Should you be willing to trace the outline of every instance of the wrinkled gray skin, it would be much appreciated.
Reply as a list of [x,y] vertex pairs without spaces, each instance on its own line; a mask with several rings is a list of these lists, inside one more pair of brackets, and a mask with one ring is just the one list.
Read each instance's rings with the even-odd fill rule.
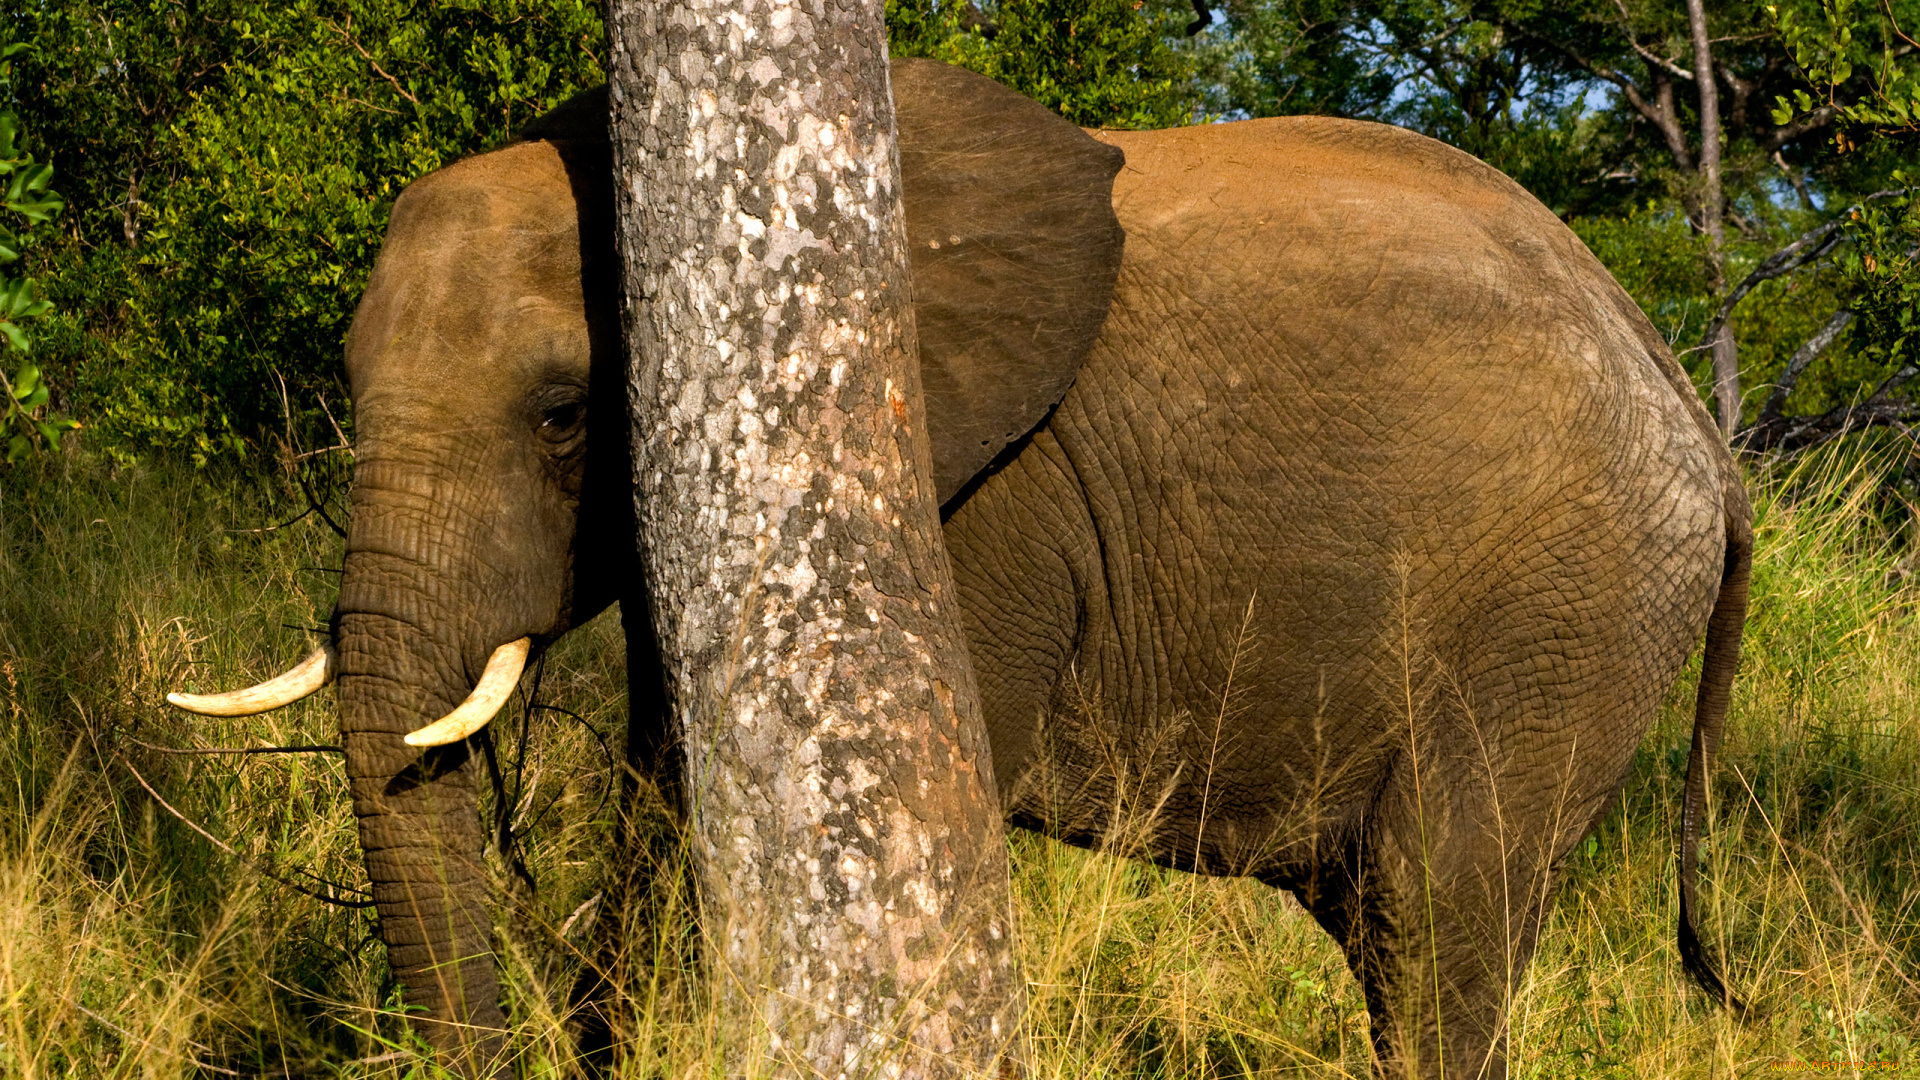
[[[1635,748],[1730,579],[1714,633],[1737,644],[1749,511],[1733,464],[1658,334],[1577,239],[1517,185],[1460,152],[1393,128],[1306,117],[1101,136],[1127,155],[1111,197],[1127,237],[1111,310],[1082,369],[1050,418],[948,503],[946,529],[1008,818],[1090,844],[1102,835],[1117,796],[1160,806],[1144,855],[1178,866],[1253,877],[1293,891],[1344,949],[1367,994],[1383,1072],[1505,1075],[1504,1007],[1532,951],[1555,868],[1619,791]],[[467,744],[419,754],[400,739],[463,698],[496,645],[530,634],[540,647],[618,599],[641,611],[630,521],[604,148],[539,140],[463,162],[413,184],[401,198],[347,349],[357,425],[354,511],[336,623],[342,721],[355,804],[393,964],[432,1039],[478,1068],[500,1043],[433,1022],[500,1025],[482,876],[475,754]],[[635,742],[660,764],[666,739],[640,693]],[[646,672],[651,639],[643,616],[627,620],[635,669]]]

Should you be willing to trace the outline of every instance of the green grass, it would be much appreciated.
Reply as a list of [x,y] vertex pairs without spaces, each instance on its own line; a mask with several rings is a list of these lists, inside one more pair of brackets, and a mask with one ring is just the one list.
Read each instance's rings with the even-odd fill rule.
[[[278,883],[261,869],[323,891],[364,885],[338,756],[187,757],[149,749],[333,742],[330,695],[263,717],[226,721],[184,717],[160,704],[167,689],[225,687],[272,673],[308,649],[332,602],[340,542],[314,519],[262,533],[300,505],[269,482],[165,468],[111,470],[73,458],[0,474],[0,1077],[424,1076],[404,1032],[370,912],[326,904]],[[1571,861],[1533,965],[1514,991],[1514,1074],[1521,1077],[1782,1076],[1775,1062],[1894,1061],[1920,1076],[1920,587],[1910,540],[1885,526],[1884,459],[1832,453],[1755,481],[1760,506],[1753,608],[1706,848],[1706,934],[1736,987],[1765,1012],[1745,1026],[1714,1009],[1683,977],[1674,945],[1673,835],[1690,721],[1691,673],[1673,690],[1614,814]],[[1280,1075],[1365,1077],[1370,1065],[1364,1004],[1335,947],[1289,899],[1254,882],[1195,878],[1017,833],[1014,880],[1031,1001],[1031,1057],[1042,1080]],[[601,742],[617,747],[625,704],[618,623],[606,617],[568,638],[545,663],[540,701],[577,713],[535,712],[513,808],[532,891],[493,853],[503,965],[524,1076],[566,1076],[574,1066],[565,1001],[595,932],[614,777]],[[642,979],[623,1004],[635,1027],[628,1076],[722,1076],[713,1018],[688,963],[686,904],[667,895],[662,918],[625,936]],[[497,722],[509,766],[518,757],[519,712]],[[232,850],[226,853],[163,808],[140,782]],[[1845,1066],[1824,1075],[1888,1075]]]

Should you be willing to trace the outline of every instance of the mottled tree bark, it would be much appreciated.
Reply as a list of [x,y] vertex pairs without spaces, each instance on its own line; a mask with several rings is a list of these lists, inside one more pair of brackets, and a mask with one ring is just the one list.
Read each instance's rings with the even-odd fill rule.
[[1024,995],[1012,948],[1004,832],[932,487],[915,351],[880,0],[613,0],[610,12],[613,113],[640,540],[685,768],[683,789],[712,971],[725,1006],[731,1067],[791,1074],[943,1076],[997,1069],[1011,1049]]

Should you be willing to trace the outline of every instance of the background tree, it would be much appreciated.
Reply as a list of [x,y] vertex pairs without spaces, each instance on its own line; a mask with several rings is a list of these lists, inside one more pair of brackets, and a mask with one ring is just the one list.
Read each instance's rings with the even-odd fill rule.
[[922,403],[880,2],[820,8],[707,0],[621,0],[610,6],[617,208],[626,293],[636,517],[675,736],[684,752],[682,794],[714,981],[728,1008],[722,1040],[738,1071],[831,1076],[992,1074],[1013,1051],[1025,993],[1013,952],[1007,849],[988,748],[939,522]]
[[[1891,187],[1865,196],[1762,263],[1749,280],[1838,249],[1845,296],[1824,324],[1795,351],[1742,441],[1752,449],[1795,449],[1830,439],[1857,427],[1882,424],[1900,426],[1920,415],[1910,393],[1920,322],[1920,274],[1915,268],[1920,251],[1920,209],[1914,200],[1912,163],[1920,142],[1920,54],[1892,5],[1884,7],[1885,20],[1868,22],[1874,36],[1859,35],[1878,47],[1862,52],[1856,34],[1857,14],[1847,0],[1824,4],[1817,20],[1791,10],[1771,9],[1781,34],[1807,86],[1775,100],[1774,119],[1784,125],[1800,117],[1831,116],[1837,129],[1833,142],[1839,151],[1868,159],[1890,156],[1907,164],[1887,174]],[[1847,330],[1853,330],[1854,365],[1875,380],[1870,392],[1820,413],[1792,416],[1783,408],[1810,365]],[[1905,472],[1911,482],[1914,467],[1910,459]]]

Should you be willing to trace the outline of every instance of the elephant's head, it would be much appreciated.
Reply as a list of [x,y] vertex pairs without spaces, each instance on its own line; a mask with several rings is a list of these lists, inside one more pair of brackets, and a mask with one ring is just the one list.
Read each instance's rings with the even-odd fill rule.
[[[614,601],[642,602],[634,542],[605,92],[585,94],[538,121],[516,143],[417,180],[396,202],[384,246],[352,326],[346,356],[355,409],[355,480],[344,576],[328,648],[282,679],[236,695],[172,697],[185,708],[236,715],[282,704],[337,676],[343,738],[366,860],[393,966],[432,1041],[478,1072],[499,1051],[501,1021],[492,952],[472,737],[503,702],[528,657]],[[913,276],[937,488],[948,500],[1057,403],[1098,333],[1118,270],[1122,237],[1109,198],[1120,155],[1027,100],[977,76],[930,62],[900,61],[893,72]]]

